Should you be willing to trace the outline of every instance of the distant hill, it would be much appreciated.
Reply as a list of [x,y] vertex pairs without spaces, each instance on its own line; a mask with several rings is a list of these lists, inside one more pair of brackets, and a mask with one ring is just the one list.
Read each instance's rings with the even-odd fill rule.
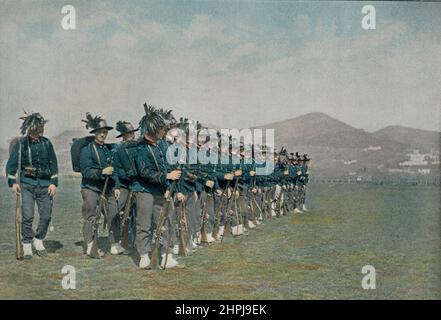
[[351,126],[341,121],[319,112],[313,112],[288,120],[267,124],[259,128],[271,128],[275,130],[275,144],[278,149],[283,146],[292,152],[307,153],[313,158],[312,164],[316,173],[322,175],[372,174],[385,174],[390,169],[399,168],[399,163],[408,159],[407,154],[414,149],[418,149],[422,152],[430,152],[430,149],[439,150],[439,137],[440,133],[394,126],[372,133]]
[[[275,129],[275,144],[278,149],[283,146],[291,152],[308,153],[312,158],[311,169],[315,176],[327,176],[388,174],[390,169],[408,169],[399,166],[399,163],[409,159],[408,153],[418,148],[421,153],[439,152],[440,146],[440,132],[428,131],[397,126],[390,126],[372,133],[351,126],[339,120],[333,118],[323,113],[313,112],[291,119],[267,124],[257,128],[268,128]],[[89,135],[88,131],[83,128],[74,128],[67,130],[56,136],[49,137],[53,143],[58,159],[60,173],[72,173],[70,150],[72,139]],[[0,154],[0,162],[4,168],[8,154],[7,150],[1,149]],[[111,130],[107,142],[117,142],[116,131]],[[436,174],[439,169],[430,167],[431,174]]]
[[431,149],[435,150],[439,150],[440,146],[441,136],[440,132],[409,128],[401,126],[388,126],[371,134],[380,139],[386,139],[402,143],[406,143],[410,145],[414,149],[418,149],[422,152],[426,153],[430,153]]
[[275,129],[275,138],[277,147],[285,146],[289,149],[295,146],[318,146],[340,148],[365,148],[371,146],[380,146],[397,152],[402,151],[409,147],[408,144],[374,136],[374,135],[361,129],[357,129],[345,123],[320,112],[314,112],[292,119],[265,125],[263,128],[271,128]]

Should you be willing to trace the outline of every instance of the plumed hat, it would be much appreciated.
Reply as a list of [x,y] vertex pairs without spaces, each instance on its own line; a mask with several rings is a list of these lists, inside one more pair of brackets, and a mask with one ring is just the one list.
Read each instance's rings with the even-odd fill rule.
[[126,121],[118,121],[116,125],[116,130],[120,132],[120,134],[115,138],[119,138],[126,134],[133,132],[135,132],[139,130],[139,128],[137,128],[135,129],[131,123]]
[[166,126],[164,119],[156,108],[150,105],[147,105],[147,103],[144,103],[144,108],[145,114],[141,119],[139,123],[139,128],[141,129],[141,133],[155,134],[159,130],[164,127]]
[[81,121],[85,123],[86,123],[86,129],[92,129],[88,132],[93,133],[100,129],[104,129],[111,130],[114,128],[110,126],[109,126],[106,121],[99,116],[92,117],[92,116],[88,111],[86,114],[86,119]]
[[37,130],[44,127],[44,126],[48,121],[44,119],[42,115],[39,113],[32,113],[30,114],[25,111],[24,110],[24,115],[18,119],[24,120],[20,128],[21,132],[23,135],[29,130]]
[[158,111],[164,121],[166,126],[173,126],[177,124],[177,120],[175,118],[172,113],[172,110],[168,110],[161,108]]

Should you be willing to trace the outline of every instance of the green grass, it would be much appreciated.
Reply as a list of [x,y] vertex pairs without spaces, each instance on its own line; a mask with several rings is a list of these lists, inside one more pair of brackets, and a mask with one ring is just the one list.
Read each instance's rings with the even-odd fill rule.
[[[228,238],[222,243],[213,244],[182,260],[187,268],[154,272],[140,270],[129,256],[106,257],[100,260],[89,259],[81,253],[81,200],[78,180],[64,178],[54,205],[54,231],[49,233],[45,243],[51,252],[47,258],[34,257],[32,262],[15,261],[14,252],[14,198],[2,179],[0,226],[0,298],[5,299],[396,299],[439,299],[441,295],[439,274],[440,256],[439,189],[435,187],[409,186],[336,185],[314,184],[308,190],[308,202],[311,212],[307,214],[270,219],[261,230],[252,230],[249,235],[234,239]],[[69,264],[76,268],[76,290],[64,290],[61,285],[62,267]],[[362,267],[369,264],[376,268],[376,290],[361,289]]]

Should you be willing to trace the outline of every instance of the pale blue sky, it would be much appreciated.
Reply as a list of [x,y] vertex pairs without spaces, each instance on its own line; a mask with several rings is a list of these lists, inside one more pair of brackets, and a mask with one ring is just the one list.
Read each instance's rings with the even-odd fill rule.
[[[66,128],[79,126],[86,111],[99,112],[112,123],[122,119],[137,122],[141,114],[143,101],[174,109],[178,115],[226,127],[258,125],[290,118],[314,111],[321,111],[357,127],[371,131],[393,124],[435,130],[439,129],[441,62],[441,3],[395,2],[205,1],[3,1],[0,5],[0,92],[1,135],[6,137],[17,134],[22,107],[40,112],[50,119],[48,134],[55,134]],[[67,32],[60,27],[61,9],[66,3],[76,7],[77,30]],[[374,4],[377,15],[377,29],[368,31],[361,29],[361,9],[364,4]]]

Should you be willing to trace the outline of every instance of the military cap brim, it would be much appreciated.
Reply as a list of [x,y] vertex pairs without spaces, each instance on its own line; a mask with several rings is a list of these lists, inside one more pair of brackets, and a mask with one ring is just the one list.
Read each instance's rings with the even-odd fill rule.
[[88,132],[90,133],[94,133],[99,130],[102,129],[112,130],[114,128],[110,126],[105,126],[97,128],[96,128]]
[[115,137],[117,138],[121,138],[123,135],[128,134],[134,132],[136,132],[140,130],[139,126],[138,128],[137,128],[133,130],[128,131],[120,134]]

